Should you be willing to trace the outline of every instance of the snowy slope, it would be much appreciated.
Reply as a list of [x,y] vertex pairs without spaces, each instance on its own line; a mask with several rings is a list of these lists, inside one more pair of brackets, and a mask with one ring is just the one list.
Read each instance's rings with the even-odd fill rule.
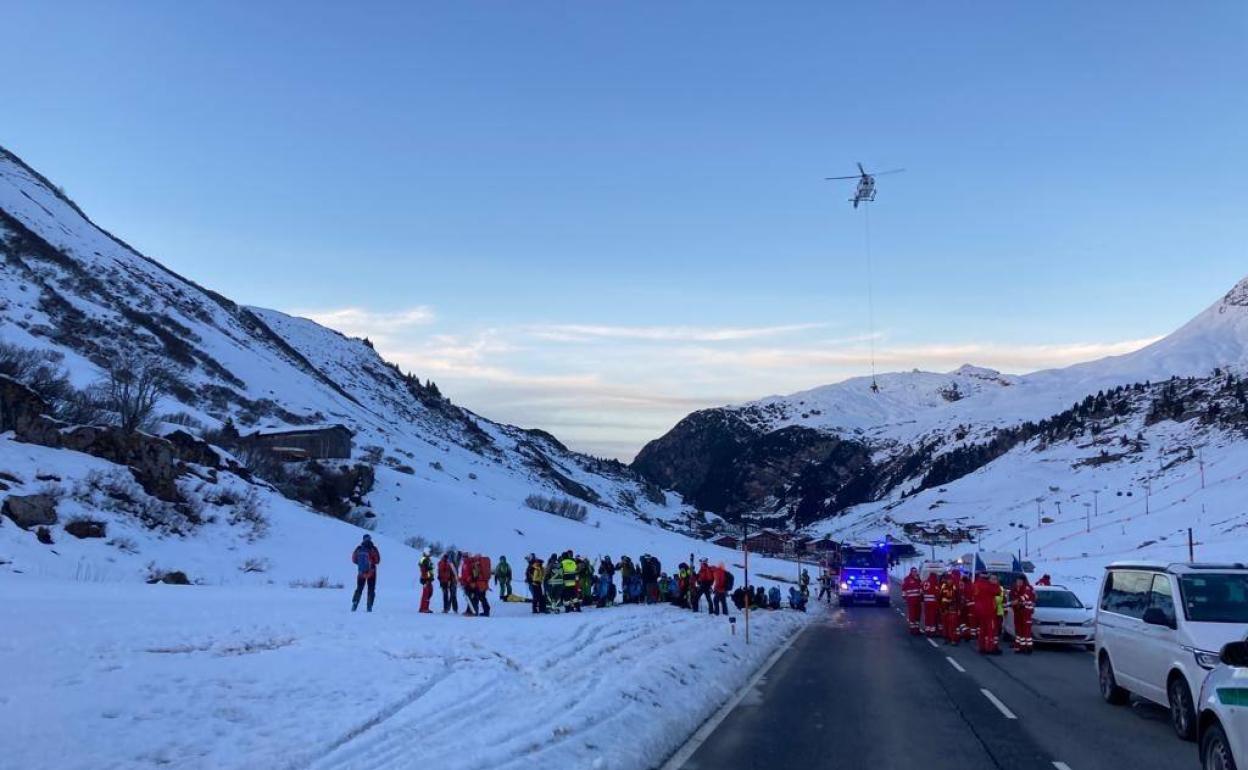
[[[981,549],[1011,551],[1036,563],[1038,574],[1046,572],[1090,599],[1105,564],[1117,559],[1150,559],[1167,562],[1188,560],[1187,529],[1192,528],[1195,555],[1198,560],[1248,562],[1248,440],[1248,415],[1223,376],[1173,383],[1186,401],[1183,413],[1168,419],[1148,408],[1171,383],[1150,386],[1129,397],[1138,408],[1128,414],[1089,419],[1077,435],[1065,440],[1047,441],[1039,437],[1020,444],[982,468],[942,486],[858,506],[818,526],[821,532],[848,539],[879,537],[886,533],[906,539],[907,525],[924,530],[982,528]],[[971,542],[934,550],[938,558],[958,556],[976,548]]]
[[53,185],[10,153],[0,151],[0,342],[60,354],[74,382],[81,386],[99,379],[102,366],[126,348],[147,351],[169,361],[186,384],[163,402],[161,410],[213,429],[231,418],[243,432],[282,429],[308,424],[342,423],[353,430],[356,458],[390,468],[408,468],[406,502],[377,499],[380,525],[402,527],[400,513],[418,497],[424,501],[457,499],[457,493],[442,494],[444,487],[472,483],[471,495],[512,510],[530,494],[579,498],[597,509],[667,521],[678,519],[685,509],[678,495],[665,495],[623,466],[575,454],[547,435],[496,424],[460,408],[378,356],[368,343],[275,311],[240,306],[169,271],[96,226]]
[[[947,374],[917,371],[879,375],[875,392],[870,378],[858,378],[794,394],[694,413],[640,451],[633,466],[659,484],[680,491],[690,502],[729,517],[756,514],[799,526],[837,514],[851,506],[915,491],[925,485],[933,468],[943,465],[942,479],[955,465],[969,472],[994,459],[995,447],[971,463],[964,450],[991,442],[1001,430],[1045,420],[1098,393],[1129,384],[1164,381],[1172,377],[1204,377],[1216,370],[1241,372],[1248,369],[1248,282],[1246,278],[1217,302],[1174,333],[1132,353],[1062,368],[1015,376],[968,365]],[[959,450],[965,454],[956,464],[943,459]]]

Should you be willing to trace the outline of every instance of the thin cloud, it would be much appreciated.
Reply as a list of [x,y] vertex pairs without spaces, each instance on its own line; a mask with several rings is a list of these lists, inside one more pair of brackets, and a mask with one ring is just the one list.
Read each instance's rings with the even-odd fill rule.
[[397,334],[415,327],[427,325],[435,321],[435,312],[427,306],[417,306],[395,312],[378,312],[356,307],[350,307],[334,309],[294,311],[294,314],[304,317],[349,336],[376,338],[383,338]]
[[602,340],[626,340],[656,342],[725,342],[749,340],[779,336],[824,328],[827,324],[817,323],[754,327],[632,326],[591,325],[585,324],[549,324],[526,327],[527,332],[536,338],[559,342],[590,342]]

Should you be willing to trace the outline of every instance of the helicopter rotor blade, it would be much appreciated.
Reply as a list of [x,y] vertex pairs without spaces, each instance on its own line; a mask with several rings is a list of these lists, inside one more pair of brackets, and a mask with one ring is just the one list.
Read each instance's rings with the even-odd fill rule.
[[856,164],[860,172],[860,175],[864,176],[868,174],[867,173],[860,162],[857,162]]
[[882,172],[876,172],[871,175],[876,176],[903,172],[907,169],[902,168],[894,169]]
[[851,175],[849,176],[843,176],[829,177],[825,178],[825,181],[836,180],[840,180],[859,179],[861,175]]

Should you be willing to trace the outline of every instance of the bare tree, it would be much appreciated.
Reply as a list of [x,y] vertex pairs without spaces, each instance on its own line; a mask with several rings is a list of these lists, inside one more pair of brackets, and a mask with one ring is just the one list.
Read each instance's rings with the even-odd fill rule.
[[172,372],[158,358],[130,353],[116,357],[110,365],[100,386],[106,408],[117,415],[118,425],[125,433],[133,433],[150,425],[159,401],[168,391],[174,380]]

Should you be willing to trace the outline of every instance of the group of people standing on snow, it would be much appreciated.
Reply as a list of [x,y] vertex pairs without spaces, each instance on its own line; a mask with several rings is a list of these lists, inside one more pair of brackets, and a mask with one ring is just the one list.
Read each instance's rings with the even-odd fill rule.
[[[580,612],[586,604],[600,608],[616,604],[670,604],[700,613],[703,600],[710,615],[730,616],[729,599],[738,610],[753,608],[781,609],[781,590],[750,586],[735,587],[735,576],[721,563],[712,566],[707,558],[699,559],[697,569],[682,561],[672,575],[664,571],[658,558],[646,553],[635,561],[625,554],[617,562],[607,555],[594,562],[569,550],[544,560],[532,553],[526,558],[523,579],[528,589],[532,613]],[[493,567],[488,556],[452,551],[444,552],[435,563],[431,550],[425,547],[419,561],[420,613],[430,613],[435,580],[441,590],[443,613],[459,613],[459,593],[462,589],[466,601],[464,615],[490,616],[488,594],[492,580],[502,601],[525,601],[512,593],[512,567],[503,555]],[[367,587],[367,612],[373,609],[380,553],[367,533],[351,555],[357,570],[357,582],[351,609],[356,612],[363,592]],[[797,587],[790,588],[790,607],[804,612],[809,594],[810,575],[803,569]]]
[[1007,608],[1014,613],[1014,652],[1028,655],[1033,651],[1032,623],[1035,607],[1035,593],[1026,576],[1020,574],[1008,592],[996,574],[981,572],[973,578],[955,569],[943,574],[931,572],[924,579],[917,568],[912,568],[902,583],[902,595],[906,605],[910,634],[944,638],[947,645],[957,645],[961,641],[976,640],[980,654],[993,655],[1001,654],[1000,641],[1004,619]]

